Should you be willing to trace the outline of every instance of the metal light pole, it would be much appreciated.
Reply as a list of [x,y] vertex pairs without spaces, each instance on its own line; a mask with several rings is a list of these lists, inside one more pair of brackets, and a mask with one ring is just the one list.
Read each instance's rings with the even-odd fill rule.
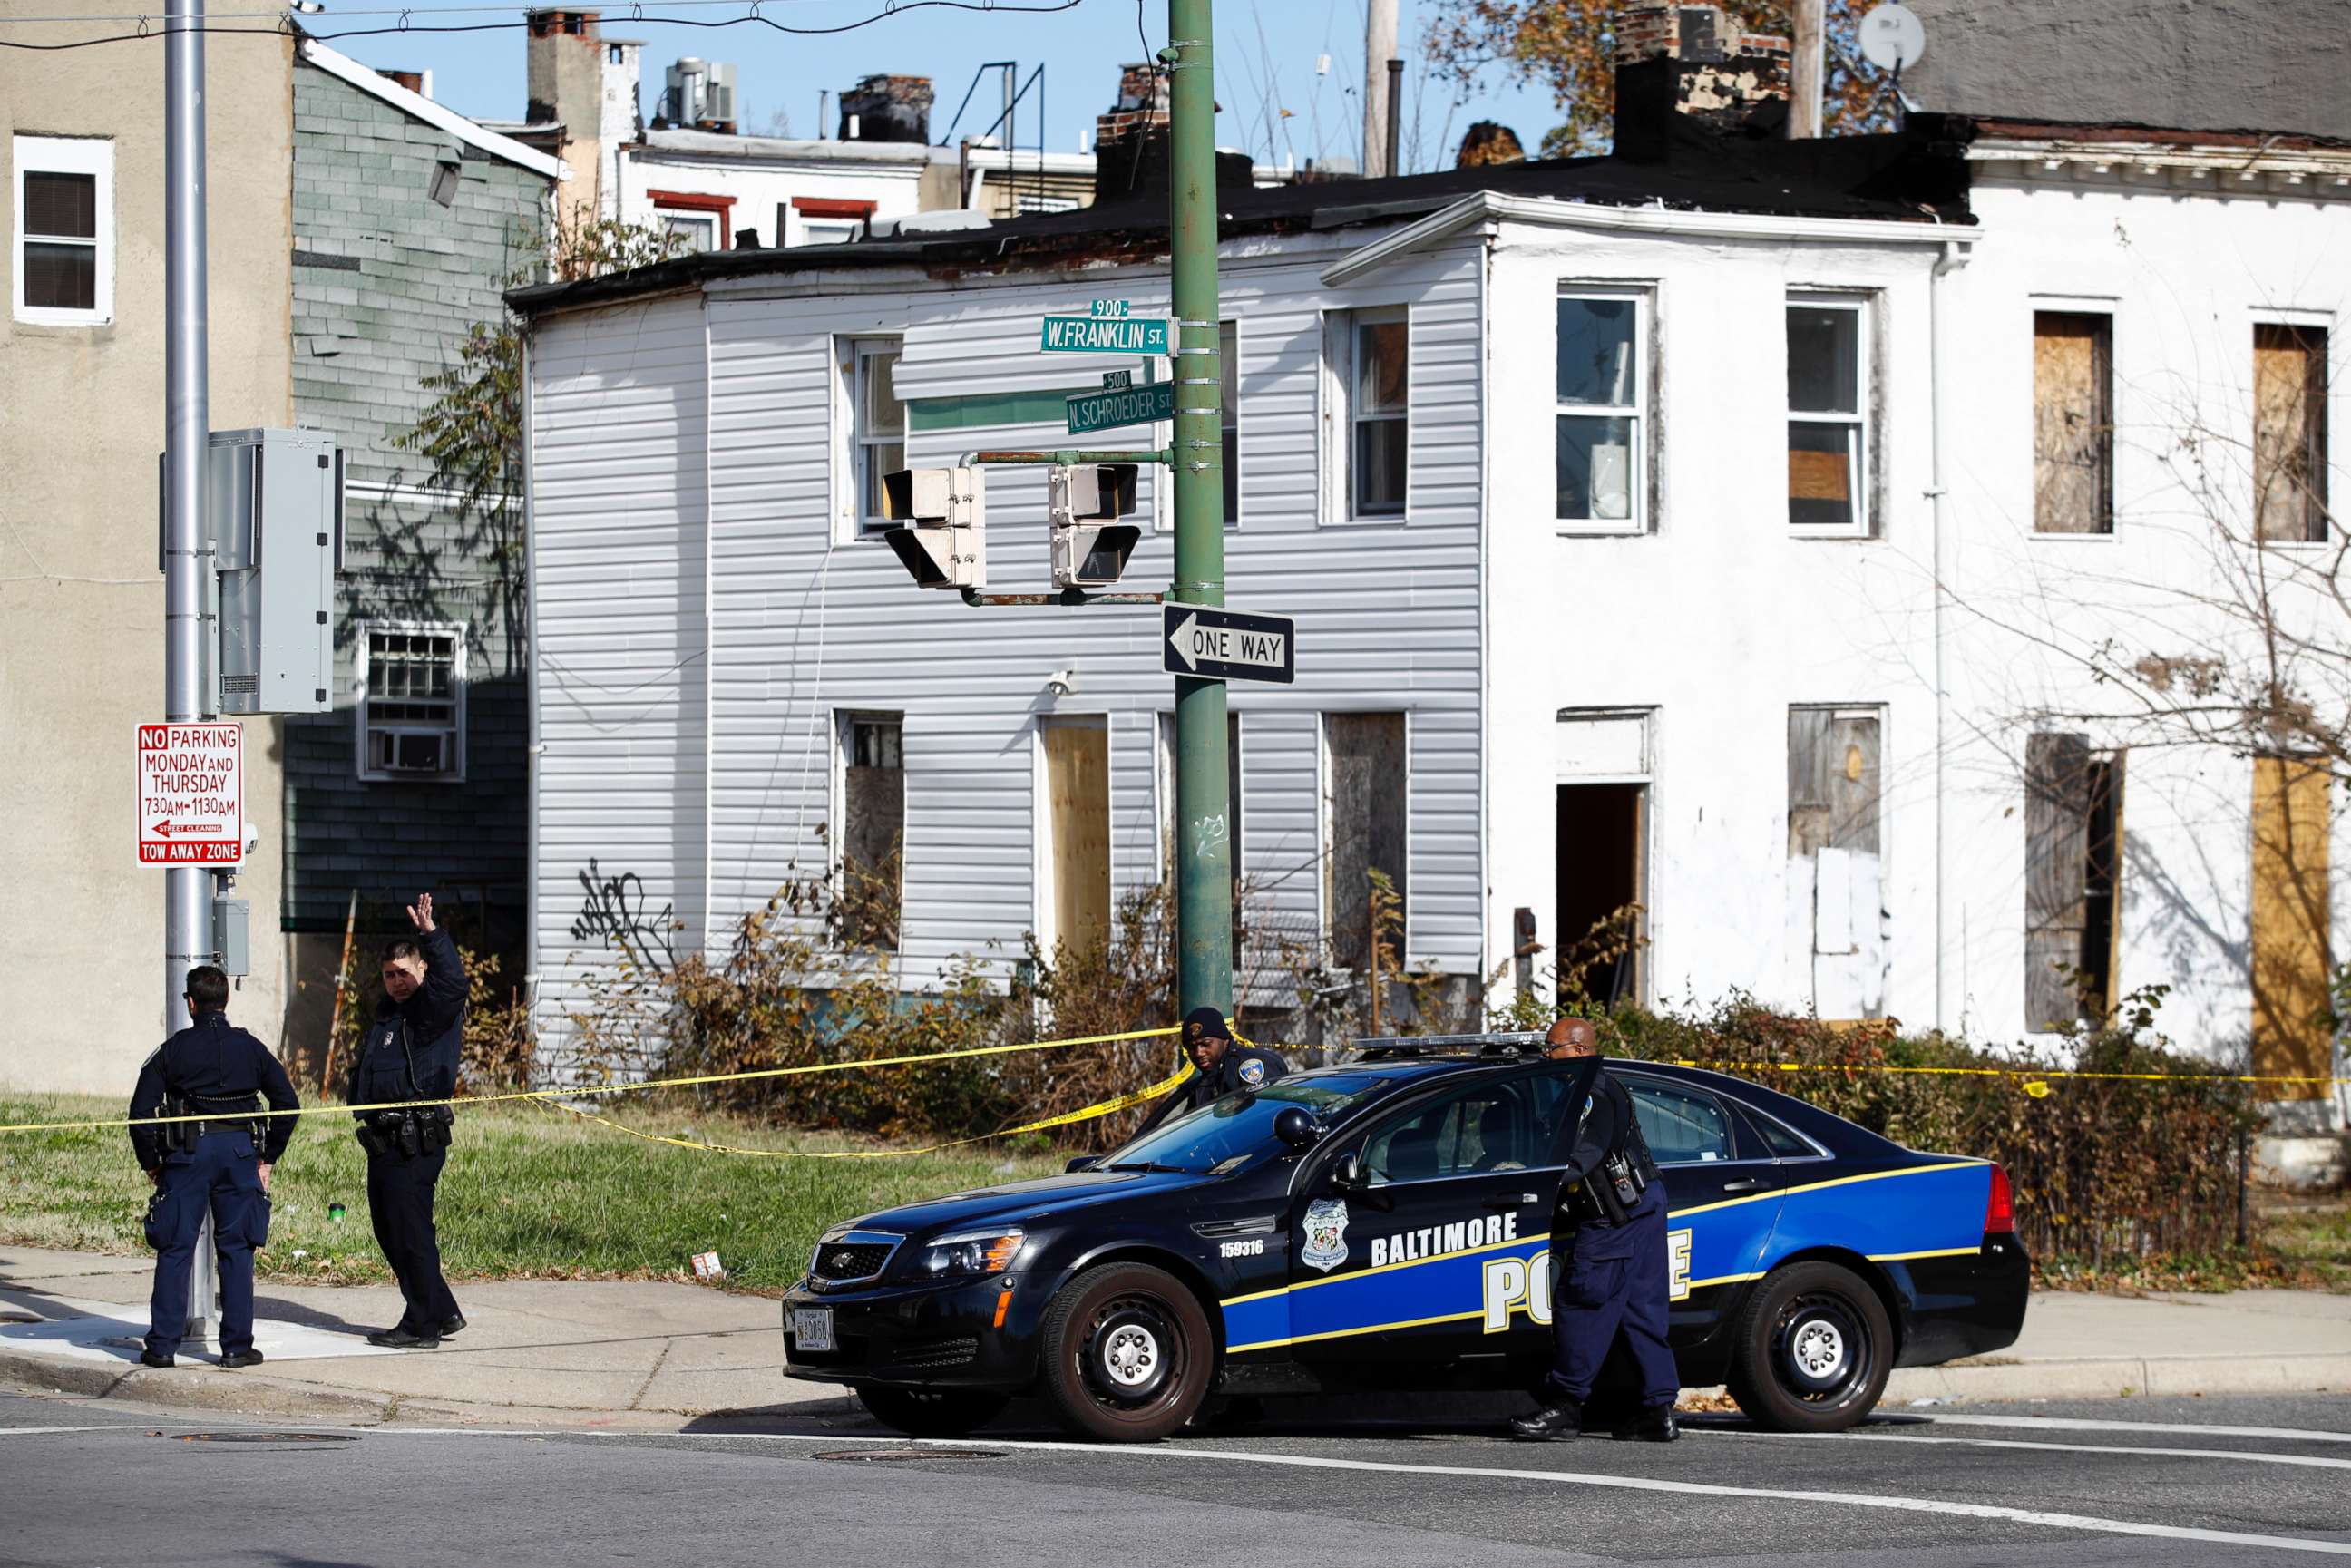
[[[1171,75],[1171,252],[1174,313],[1177,325],[1172,468],[1176,520],[1174,597],[1179,601],[1221,607],[1224,601],[1223,469],[1211,0],[1169,0],[1169,47],[1162,53]],[[1223,682],[1179,675],[1176,677],[1176,803],[1180,1008],[1214,1007],[1229,1016],[1232,1003],[1232,871],[1226,687]]]

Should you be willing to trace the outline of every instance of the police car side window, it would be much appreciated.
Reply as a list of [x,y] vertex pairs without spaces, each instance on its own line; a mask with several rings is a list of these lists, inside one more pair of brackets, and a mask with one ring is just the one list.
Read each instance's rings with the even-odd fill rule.
[[1626,1082],[1641,1129],[1654,1158],[1661,1165],[1729,1161],[1737,1157],[1729,1120],[1720,1103],[1710,1095],[1647,1081],[1633,1080]]
[[1440,1099],[1374,1130],[1367,1140],[1364,1164],[1368,1185],[1378,1186],[1527,1168],[1534,1135],[1531,1109],[1520,1085],[1484,1082]]

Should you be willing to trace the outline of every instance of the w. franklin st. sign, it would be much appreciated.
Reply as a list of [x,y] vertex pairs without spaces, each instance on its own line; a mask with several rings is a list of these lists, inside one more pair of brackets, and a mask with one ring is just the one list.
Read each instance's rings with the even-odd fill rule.
[[1163,607],[1163,667],[1169,673],[1203,678],[1292,684],[1295,676],[1294,621],[1286,617],[1240,612],[1198,605],[1165,602]]

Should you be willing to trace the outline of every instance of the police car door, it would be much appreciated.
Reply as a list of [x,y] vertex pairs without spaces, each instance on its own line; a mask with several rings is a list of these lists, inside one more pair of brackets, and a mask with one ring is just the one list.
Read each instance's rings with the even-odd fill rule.
[[1630,1094],[1646,1141],[1665,1178],[1670,1215],[1667,1234],[1671,1343],[1677,1347],[1699,1343],[1714,1333],[1746,1282],[1756,1277],[1780,1211],[1784,1177],[1770,1151],[1721,1098],[1696,1085],[1622,1071],[1616,1074]]
[[[1545,1181],[1533,1168],[1543,1157],[1531,1076],[1479,1074],[1379,1118],[1311,1170],[1296,1199],[1290,1292],[1291,1354],[1302,1364],[1378,1364],[1401,1375],[1416,1366],[1504,1354],[1515,1307],[1521,1312],[1530,1261],[1543,1257],[1556,1177]],[[1340,1188],[1330,1176],[1345,1154],[1353,1155],[1360,1174],[1354,1186]]]

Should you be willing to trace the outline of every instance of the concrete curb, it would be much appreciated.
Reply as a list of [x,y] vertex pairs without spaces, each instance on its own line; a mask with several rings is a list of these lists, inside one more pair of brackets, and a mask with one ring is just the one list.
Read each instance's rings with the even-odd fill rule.
[[1890,1376],[1884,1398],[1889,1406],[1919,1398],[1999,1400],[2063,1397],[2110,1397],[2124,1395],[2265,1394],[2351,1388],[2351,1354],[2103,1358],[2064,1361],[1966,1362],[1896,1371]]
[[119,1399],[145,1405],[371,1424],[389,1418],[396,1401],[329,1392],[245,1372],[225,1372],[203,1364],[187,1363],[169,1370],[132,1364],[127,1370],[58,1358],[0,1352],[0,1379],[37,1389],[98,1399]]

